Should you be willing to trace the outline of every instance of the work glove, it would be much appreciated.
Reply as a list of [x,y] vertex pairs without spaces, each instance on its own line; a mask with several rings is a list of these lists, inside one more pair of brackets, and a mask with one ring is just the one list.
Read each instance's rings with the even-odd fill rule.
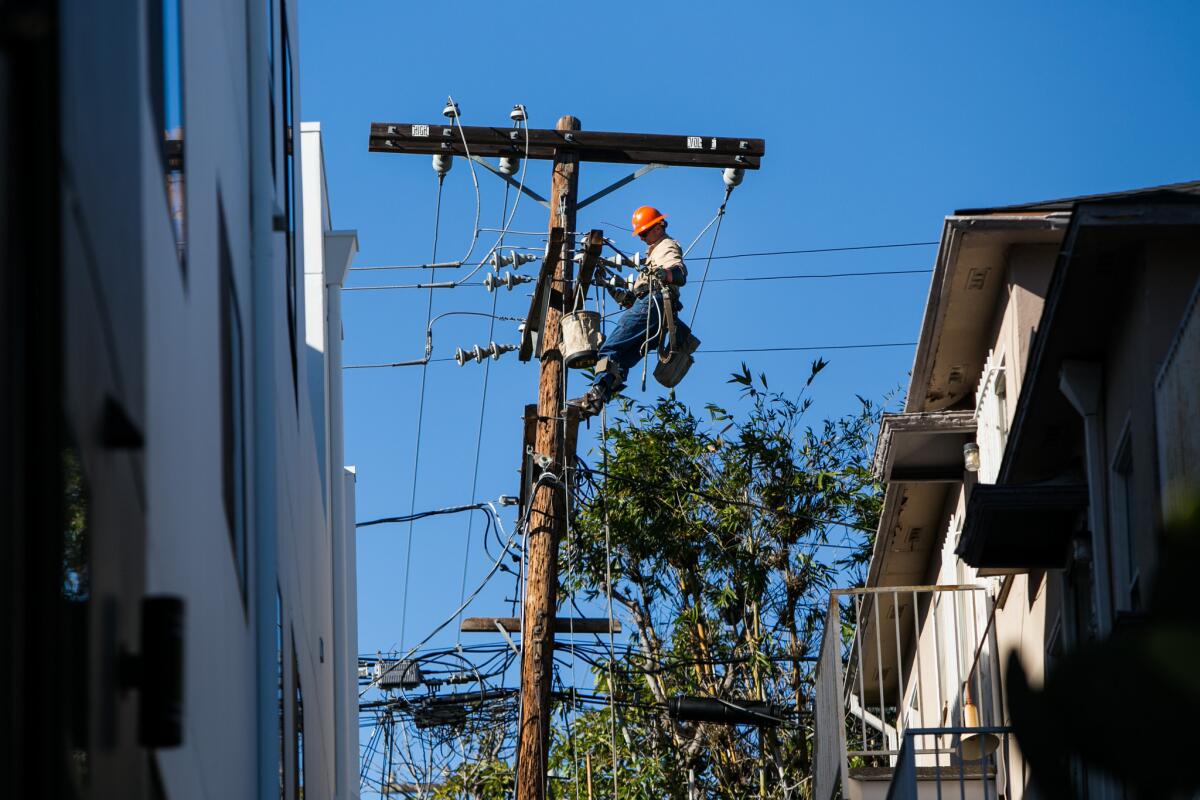
[[639,274],[635,282],[634,287],[635,292],[640,292],[648,286],[648,284],[661,286],[667,284],[666,277],[666,271],[660,267],[647,267],[644,271]]

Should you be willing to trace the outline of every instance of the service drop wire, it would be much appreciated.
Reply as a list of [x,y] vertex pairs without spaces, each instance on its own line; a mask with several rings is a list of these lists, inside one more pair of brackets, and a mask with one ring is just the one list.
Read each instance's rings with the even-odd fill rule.
[[[457,618],[460,613],[480,594],[490,580],[500,569],[506,556],[514,544],[516,533],[515,528],[513,534],[509,535],[502,551],[480,583],[465,601],[457,608],[442,622],[438,625],[423,639],[407,651],[401,660],[407,660],[425,644]],[[503,527],[497,511],[491,503],[486,503],[491,512],[493,522],[503,533]]]
[[[431,331],[433,322],[432,311],[434,292],[430,287],[427,302],[426,346],[420,382],[412,481],[412,487],[410,499],[410,515],[415,512],[415,503],[418,486],[421,441],[423,426],[423,415],[428,365],[432,349]],[[399,645],[403,648],[406,630],[407,612],[412,558],[413,526],[414,520],[410,520],[407,535],[407,539],[400,635]],[[431,262],[437,263],[437,255],[442,191],[444,183],[444,174],[439,174],[437,188]],[[431,273],[431,277],[436,277],[436,269]],[[478,227],[478,209],[477,211],[476,228]]]

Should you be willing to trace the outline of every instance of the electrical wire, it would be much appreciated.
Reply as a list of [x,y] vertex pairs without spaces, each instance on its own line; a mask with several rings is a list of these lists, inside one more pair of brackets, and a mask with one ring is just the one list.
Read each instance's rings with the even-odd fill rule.
[[[464,264],[468,262],[478,240],[480,231],[481,203],[480,189],[479,184],[467,141],[463,130],[457,105],[453,100],[452,96],[448,96],[448,106],[454,108],[454,113],[451,119],[451,125],[457,127],[461,138],[467,163],[469,168],[474,188],[476,203],[472,237],[466,254],[459,260],[458,264]],[[436,263],[437,257],[435,252],[431,262]]]
[[891,342],[887,343],[873,343],[834,345],[810,346],[793,346],[750,348],[707,349],[696,351],[700,353],[714,354],[770,352],[793,352],[833,350],[875,349],[916,346],[917,342]]
[[[523,119],[519,122],[524,131],[524,150],[521,173],[518,183],[516,196],[513,203],[513,208],[505,220],[505,214],[509,192],[509,183],[505,183],[504,209],[501,215],[503,226],[499,233],[497,240],[489,252],[481,261],[480,267],[490,258],[493,253],[503,246],[504,239],[515,217],[525,186],[526,171],[528,166],[530,142],[527,114],[521,105]],[[459,283],[463,283],[474,274],[477,269],[463,278]]]
[[[475,502],[478,483],[482,438],[484,428],[491,362],[490,358],[484,365],[480,406],[470,498],[471,503]],[[470,553],[470,547],[474,516],[469,519],[464,551],[463,567],[460,590],[460,604],[465,595]],[[496,319],[495,314],[499,295],[493,291],[493,296],[487,341],[492,341]],[[506,182],[501,220],[505,220],[509,194],[509,186]],[[461,644],[461,623],[457,641]],[[499,243],[503,243],[503,231],[500,235]],[[524,166],[522,172],[522,185],[524,178]]]
[[407,515],[386,517],[355,523],[355,527],[359,528],[385,524],[412,522],[434,516],[451,514],[478,510],[487,511],[490,506],[486,503],[472,503],[472,504],[412,513]]
[[841,252],[904,248],[939,245],[939,241],[924,241],[920,242],[911,242],[830,247],[772,251],[765,251],[719,255],[712,256],[712,260],[722,260],[740,258],[763,257],[786,255],[803,255],[808,254]]
[[[712,256],[712,260],[721,260],[788,255],[801,255],[906,248],[939,245],[939,241],[922,241],[864,245],[840,246],[789,250],[763,251],[716,255]],[[443,264],[360,267],[351,267],[350,271],[363,271],[409,269],[427,269],[438,267],[461,266],[458,262],[448,262]],[[546,232],[510,231],[508,235],[518,235],[546,237]],[[621,253],[612,241],[606,239],[606,243],[617,252]],[[484,232],[493,232],[500,229],[480,228]]]
[[[426,384],[431,345],[433,290],[429,289],[427,306],[427,337],[425,362],[422,366],[419,394],[416,434],[415,440],[412,485],[410,500],[410,515],[414,512],[419,475],[420,447],[423,429],[423,418]],[[403,646],[406,629],[408,595],[409,597],[413,528],[413,519],[409,524],[406,553],[400,634],[400,645]],[[444,174],[439,174],[437,188],[431,262],[436,263],[440,225],[440,212],[442,191],[444,183]],[[436,278],[436,269],[432,274]]]
[[[824,279],[857,278],[917,274],[932,274],[932,269],[920,269],[888,270],[830,273],[723,277],[725,278],[709,278],[707,282],[755,282],[785,280]],[[456,288],[460,286],[480,287],[486,285],[482,282],[462,283],[443,282],[438,284],[421,283],[409,284],[387,284],[356,287],[346,287],[342,291],[369,291],[440,288]]]
[[889,270],[814,274],[801,274],[754,276],[744,276],[707,279],[709,282],[754,282],[784,280],[823,279],[850,278],[918,274],[931,274],[933,270],[929,269],[908,269],[904,270]]

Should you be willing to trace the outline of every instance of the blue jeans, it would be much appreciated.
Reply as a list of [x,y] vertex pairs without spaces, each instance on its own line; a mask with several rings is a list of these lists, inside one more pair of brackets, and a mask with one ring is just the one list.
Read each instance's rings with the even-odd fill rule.
[[[662,327],[661,294],[650,294],[635,301],[634,305],[621,316],[616,327],[607,337],[598,354],[600,359],[607,358],[620,365],[626,373],[638,364],[643,356],[643,347],[647,341],[647,322],[649,321],[649,346],[654,348],[658,344]],[[610,396],[624,388],[625,384],[613,372],[605,372],[597,376],[594,386],[603,386]]]

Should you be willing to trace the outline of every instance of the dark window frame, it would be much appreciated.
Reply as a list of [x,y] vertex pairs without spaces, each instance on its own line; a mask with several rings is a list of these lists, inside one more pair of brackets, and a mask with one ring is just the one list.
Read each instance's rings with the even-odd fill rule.
[[217,208],[219,233],[219,247],[220,383],[222,418],[222,494],[232,554],[244,613],[249,609],[247,601],[249,532],[246,408],[245,330],[242,321],[223,202],[218,194]]

